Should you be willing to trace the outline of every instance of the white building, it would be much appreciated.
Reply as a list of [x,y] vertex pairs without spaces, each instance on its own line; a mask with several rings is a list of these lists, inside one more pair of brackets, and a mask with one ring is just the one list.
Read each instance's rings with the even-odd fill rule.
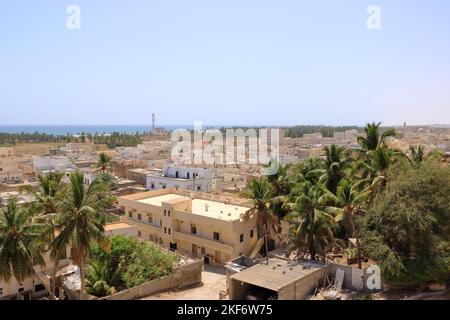
[[120,147],[116,148],[118,155],[119,160],[150,160],[157,159],[166,158],[170,157],[172,144],[170,141],[148,141],[150,142],[145,142],[134,147]]
[[68,169],[75,169],[74,165],[73,165],[68,157],[60,156],[33,156],[33,165],[34,171],[36,175],[44,175],[53,172],[66,173]]
[[149,190],[154,190],[170,188],[198,191],[201,192],[211,192],[213,189],[213,181],[215,177],[216,170],[212,168],[195,168],[175,166],[164,166],[161,172],[155,172],[147,175],[147,181],[146,185]]

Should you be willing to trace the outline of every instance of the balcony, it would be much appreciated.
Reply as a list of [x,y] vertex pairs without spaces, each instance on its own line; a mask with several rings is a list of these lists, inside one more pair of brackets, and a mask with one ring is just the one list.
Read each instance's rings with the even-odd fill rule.
[[152,224],[143,220],[139,220],[136,218],[131,218],[127,216],[124,217],[124,222],[127,222],[136,226],[139,227],[147,228],[152,229],[155,231],[161,231],[162,227],[158,225]]
[[198,234],[191,234],[177,231],[173,231],[172,233],[174,238],[196,244],[199,246],[207,247],[222,251],[226,251],[230,253],[231,254],[233,250],[233,246],[225,243],[221,241],[218,241],[210,239]]

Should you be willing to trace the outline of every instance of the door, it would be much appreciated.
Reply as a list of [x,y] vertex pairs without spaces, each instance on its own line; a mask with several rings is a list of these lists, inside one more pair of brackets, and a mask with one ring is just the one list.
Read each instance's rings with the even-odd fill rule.
[[193,244],[192,245],[192,254],[195,258],[197,255],[197,245]]
[[218,263],[222,262],[221,261],[221,252],[219,251],[215,251],[215,261]]

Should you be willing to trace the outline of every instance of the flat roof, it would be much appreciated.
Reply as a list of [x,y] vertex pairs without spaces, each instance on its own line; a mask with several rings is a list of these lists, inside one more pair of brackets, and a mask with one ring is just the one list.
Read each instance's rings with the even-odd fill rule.
[[264,261],[242,271],[232,275],[230,278],[234,280],[265,288],[274,291],[278,291],[284,287],[312,273],[317,270],[324,268],[326,265],[318,262],[306,261],[288,261],[275,258],[270,258],[268,266],[265,261]]
[[111,223],[105,224],[105,228],[104,226],[105,231],[110,231],[119,229],[132,228],[133,228],[133,226],[129,224],[122,222],[114,222],[116,223]]
[[[192,210],[191,214],[194,214],[212,218],[230,221],[240,220],[242,214],[246,212],[249,208],[247,207],[219,202],[201,199],[192,199]],[[180,195],[172,193],[137,200],[135,200],[139,202],[156,206],[161,206],[163,202],[168,203],[175,203],[188,200],[191,200],[190,197]]]
[[166,194],[157,196],[149,196],[148,198],[144,198],[136,201],[143,203],[156,206],[161,206],[163,202],[170,203],[175,203],[177,202],[189,200],[191,198],[171,193],[168,193],[170,194]]

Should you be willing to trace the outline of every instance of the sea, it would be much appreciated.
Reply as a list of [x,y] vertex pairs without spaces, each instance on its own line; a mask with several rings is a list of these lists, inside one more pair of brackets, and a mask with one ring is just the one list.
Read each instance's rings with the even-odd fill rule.
[[[83,133],[88,134],[110,134],[114,132],[133,134],[137,132],[142,133],[152,131],[152,127],[143,125],[66,125],[68,126],[62,125],[0,125],[0,132],[5,133],[42,133],[56,135],[75,135]],[[172,131],[178,129],[186,129],[190,130],[193,129],[193,125],[172,125],[168,126],[160,126],[167,131]]]

